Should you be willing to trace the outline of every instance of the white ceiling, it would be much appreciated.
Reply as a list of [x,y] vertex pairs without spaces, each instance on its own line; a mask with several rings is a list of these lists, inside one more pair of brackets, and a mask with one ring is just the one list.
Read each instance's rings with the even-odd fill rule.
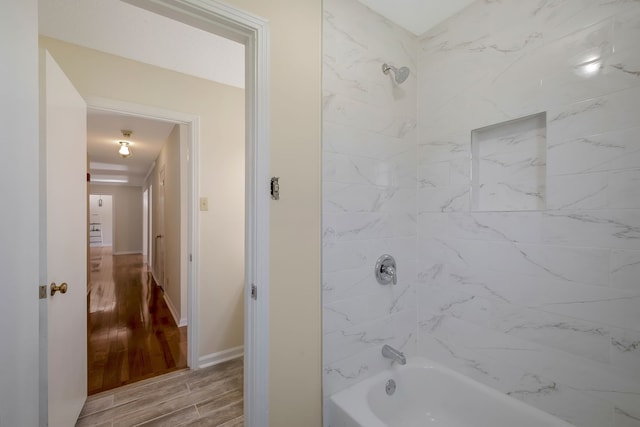
[[237,87],[244,87],[244,45],[150,12],[118,0],[39,0],[39,28],[40,34],[75,44],[187,74]]
[[[143,180],[175,125],[172,123],[130,116],[111,112],[88,110],[87,119],[87,149],[90,160],[90,169],[92,182],[102,179],[112,179],[119,180],[123,178],[127,179],[126,185],[142,185]],[[119,156],[118,151],[120,146],[118,141],[124,139],[120,130],[131,130],[133,134],[126,140],[131,141],[132,156],[124,159]]]
[[473,2],[475,0],[359,0],[359,1],[385,17],[408,30],[416,35],[421,35],[438,24],[452,16]]

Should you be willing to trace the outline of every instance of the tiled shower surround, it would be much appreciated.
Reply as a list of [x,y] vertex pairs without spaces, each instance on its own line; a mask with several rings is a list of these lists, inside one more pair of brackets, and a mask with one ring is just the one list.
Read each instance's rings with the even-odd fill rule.
[[[408,66],[415,71],[417,64],[417,42],[411,34],[395,26],[355,1],[325,0],[323,89],[324,93],[323,156],[323,334],[324,394],[329,395],[384,368],[388,364],[380,356],[380,348],[385,342],[414,355],[416,346],[416,218],[416,170],[417,166],[416,109],[417,80],[413,73],[402,86],[392,85],[392,77],[382,74],[382,64],[386,62],[399,66]],[[373,273],[377,258],[386,253],[394,255],[398,268],[398,285],[381,286],[376,282]]]
[[[408,353],[426,356],[580,427],[640,427],[640,0],[478,1],[421,37],[414,37],[353,0],[325,0],[324,51],[323,303],[324,307],[324,391],[325,397],[390,366],[379,354],[386,342]],[[526,138],[507,132],[495,138],[478,139],[482,160],[472,159],[472,131],[536,114],[545,118],[545,130],[534,133],[543,152],[530,153],[517,145]],[[373,273],[374,261],[385,252],[397,257],[399,281],[396,287],[377,285]],[[412,68],[410,79],[398,87],[379,70],[383,62]],[[472,203],[474,184],[484,182],[484,203]],[[517,178],[531,175],[532,167],[544,192]]]

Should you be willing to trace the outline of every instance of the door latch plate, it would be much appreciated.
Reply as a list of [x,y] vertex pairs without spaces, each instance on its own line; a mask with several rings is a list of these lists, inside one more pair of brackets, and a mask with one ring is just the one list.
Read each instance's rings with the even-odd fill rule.
[[271,180],[271,184],[270,188],[271,192],[271,198],[274,200],[278,200],[280,199],[279,188],[279,177],[272,177]]
[[46,299],[47,297],[47,287],[43,285],[41,286],[39,286],[39,299]]

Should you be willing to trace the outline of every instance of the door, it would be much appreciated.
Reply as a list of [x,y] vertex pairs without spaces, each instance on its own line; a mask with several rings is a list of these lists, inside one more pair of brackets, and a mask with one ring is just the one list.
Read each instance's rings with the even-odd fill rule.
[[[87,341],[86,318],[87,278],[87,234],[88,217],[87,212],[86,103],[48,52],[42,51],[40,55],[40,67],[44,67],[41,77],[42,133],[44,139],[46,174],[46,228],[41,236],[46,239],[44,259],[47,281],[47,302],[41,320],[47,323],[41,330],[47,337],[41,337],[41,344],[46,347],[47,361],[46,388],[41,389],[48,404],[41,406],[47,410],[48,425],[52,427],[74,426],[87,396]],[[59,291],[51,295],[51,283],[60,286],[66,282],[67,292]]]
[[159,172],[158,193],[158,203],[156,211],[157,219],[157,230],[155,238],[156,250],[155,258],[156,262],[156,267],[154,270],[155,276],[159,286],[161,286],[163,290],[166,290],[165,281],[165,217],[165,167],[163,166]]
[[148,243],[148,189],[143,190],[143,222],[142,229],[143,235],[142,240],[142,250],[143,260],[147,263]]
[[153,255],[154,249],[154,242],[155,240],[153,231],[154,229],[153,217],[154,213],[153,204],[153,185],[149,185],[148,192],[148,212],[147,216],[148,220],[147,230],[148,244],[147,264],[150,270],[153,271],[153,263],[155,259]]

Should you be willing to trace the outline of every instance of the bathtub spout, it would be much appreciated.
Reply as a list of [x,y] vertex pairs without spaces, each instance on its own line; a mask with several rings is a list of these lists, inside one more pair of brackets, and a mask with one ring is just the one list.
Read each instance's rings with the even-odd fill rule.
[[404,365],[406,364],[406,360],[405,355],[401,352],[388,345],[384,345],[382,349],[382,353],[383,357],[388,358],[399,363],[399,364]]

